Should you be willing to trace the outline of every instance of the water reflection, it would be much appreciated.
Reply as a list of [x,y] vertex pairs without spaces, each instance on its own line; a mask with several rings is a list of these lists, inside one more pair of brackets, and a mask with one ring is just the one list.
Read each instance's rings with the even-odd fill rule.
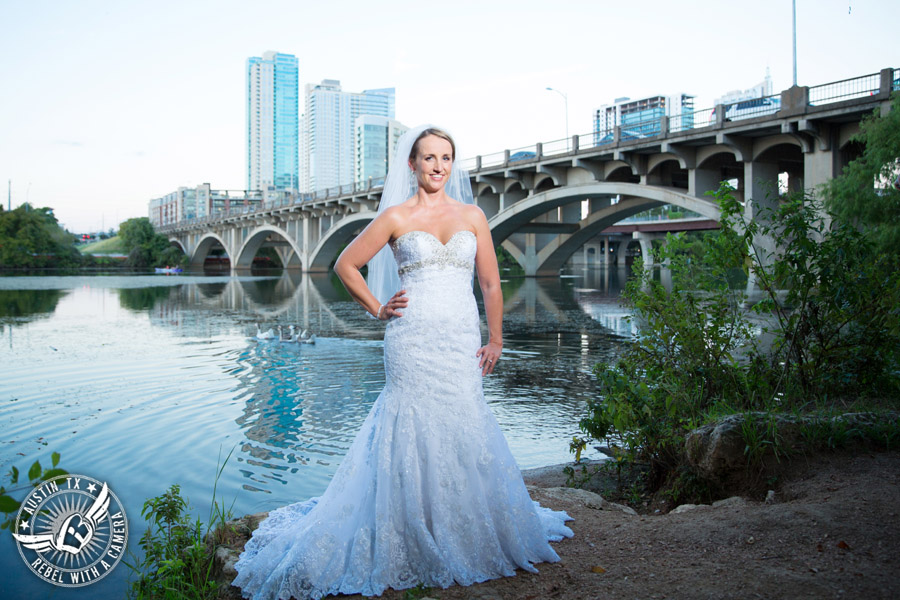
[[162,300],[169,297],[172,293],[174,288],[170,286],[155,286],[157,287],[135,288],[126,288],[118,290],[119,301],[123,307],[136,311],[142,311],[152,309]]
[[16,319],[51,313],[55,310],[59,300],[68,292],[54,289],[48,290],[14,289],[12,290],[0,290],[0,317],[7,317]]

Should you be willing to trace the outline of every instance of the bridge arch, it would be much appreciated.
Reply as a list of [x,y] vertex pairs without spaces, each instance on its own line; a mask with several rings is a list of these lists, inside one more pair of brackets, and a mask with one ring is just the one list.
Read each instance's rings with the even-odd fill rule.
[[216,234],[212,232],[206,232],[199,240],[190,259],[190,263],[191,267],[202,267],[212,248],[216,245],[221,245],[229,259],[232,260],[228,245]]
[[171,245],[180,249],[186,256],[190,256],[187,249],[181,239],[175,237],[169,236],[168,240]]
[[534,194],[536,195],[551,189],[559,187],[558,185],[552,176],[548,174],[544,174],[540,175],[535,176]]
[[689,183],[689,177],[688,170],[682,167],[682,160],[672,154],[665,153],[653,158],[648,162],[648,168],[646,182],[650,185],[657,185],[684,189],[688,189]]
[[327,271],[339,248],[353,238],[356,231],[365,226],[375,218],[376,213],[372,211],[358,213],[352,213],[334,224],[319,241],[309,256],[307,270],[323,272]]
[[556,275],[568,258],[593,237],[617,222],[646,210],[662,205],[659,201],[652,200],[645,198],[629,197],[622,199],[619,203],[612,205],[590,215],[579,224],[579,229],[571,235],[559,235],[539,251],[537,256],[538,262],[537,275]]
[[[620,202],[603,208],[590,214],[578,224],[578,230],[573,233],[559,235],[537,253],[537,273],[542,274],[556,273],[561,266],[579,247],[606,228],[625,218],[662,204],[672,204],[699,214],[707,218],[718,221],[720,217],[718,206],[710,200],[696,197],[672,188],[657,187],[625,182],[596,182],[577,186],[553,189],[527,198],[509,207],[488,221],[495,245],[503,244],[511,235],[537,217],[556,207],[573,202],[604,196],[620,196]],[[504,246],[520,261],[524,259],[524,253],[512,251],[505,243]]]
[[696,162],[696,168],[711,168],[711,165],[723,162],[736,163],[744,162],[739,152],[734,147],[721,144],[702,147],[697,151]]
[[502,189],[502,184],[497,186],[501,189],[496,189],[494,185],[486,184],[483,185],[479,184],[475,200],[477,205],[482,208],[486,215],[489,217],[499,212],[500,206],[500,192]]
[[638,183],[640,180],[640,176],[634,173],[631,165],[623,162],[618,162],[617,166],[611,168],[606,175],[605,181],[610,182],[615,182]]
[[799,148],[802,152],[806,152],[808,148],[808,144],[804,144],[795,136],[784,134],[764,137],[754,144],[752,160],[757,161],[762,159],[767,152],[779,146],[791,146]]
[[274,233],[285,241],[290,247],[295,255],[299,255],[299,250],[293,237],[288,232],[281,228],[274,225],[267,224],[258,227],[249,233],[246,237],[241,247],[237,250],[232,269],[249,269],[252,265],[253,260],[259,250],[270,235]]
[[500,243],[521,227],[529,223],[534,218],[564,204],[601,196],[619,196],[643,198],[663,204],[673,204],[718,221],[719,217],[719,208],[713,202],[704,198],[698,198],[674,189],[622,182],[596,182],[563,188],[557,188],[531,196],[507,208],[489,221],[495,245]]

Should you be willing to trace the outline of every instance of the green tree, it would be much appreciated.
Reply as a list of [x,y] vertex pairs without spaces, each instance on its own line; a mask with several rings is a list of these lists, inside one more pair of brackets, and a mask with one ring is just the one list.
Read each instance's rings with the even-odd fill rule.
[[889,112],[882,115],[878,110],[860,124],[860,132],[852,139],[863,145],[863,153],[844,168],[842,175],[825,184],[823,190],[827,208],[837,217],[869,230],[878,250],[889,255],[897,256],[900,248],[900,186],[896,183],[900,172],[900,94],[895,92]]
[[149,244],[156,235],[153,226],[147,217],[142,217],[129,219],[120,224],[119,234],[128,249],[132,249],[138,246]]
[[80,254],[75,247],[75,236],[69,233],[62,228],[53,214],[53,208],[35,208],[28,204],[24,204],[11,211],[0,210],[0,267],[24,268],[65,267],[77,266],[81,261]]
[[119,236],[122,240],[128,253],[127,264],[132,267],[145,268],[159,266],[168,266],[182,264],[185,258],[182,252],[172,246],[164,235],[156,233],[152,225],[147,217],[129,219],[121,224],[119,230]]

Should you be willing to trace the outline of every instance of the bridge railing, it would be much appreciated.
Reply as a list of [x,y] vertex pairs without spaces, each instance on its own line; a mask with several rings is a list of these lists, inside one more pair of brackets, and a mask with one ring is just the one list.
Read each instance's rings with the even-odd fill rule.
[[480,168],[489,167],[500,166],[505,164],[507,155],[505,151],[502,151],[480,156]]
[[715,107],[686,112],[674,115],[669,117],[669,131],[675,133],[708,126],[716,123]]
[[613,143],[614,141],[614,130],[607,130],[599,130],[584,134],[577,135],[578,141],[578,146],[579,150],[594,148]]
[[880,73],[863,76],[820,85],[809,87],[809,105],[818,105],[845,100],[875,95],[880,92]]
[[567,138],[541,143],[541,156],[550,156],[568,153],[572,151],[572,140]]

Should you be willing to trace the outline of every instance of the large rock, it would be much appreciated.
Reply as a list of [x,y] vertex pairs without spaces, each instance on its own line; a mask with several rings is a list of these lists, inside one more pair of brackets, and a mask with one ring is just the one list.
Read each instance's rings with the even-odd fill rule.
[[[690,465],[705,479],[718,483],[725,483],[737,474],[745,472],[748,465],[747,441],[745,437],[745,429],[761,440],[772,439],[773,432],[778,442],[780,451],[787,451],[796,445],[800,437],[800,427],[802,420],[792,415],[779,415],[757,412],[738,414],[730,415],[715,423],[698,428],[688,434],[685,443],[686,456]],[[766,458],[774,452],[772,445],[768,443],[761,458]]]
[[638,514],[633,509],[627,506],[607,501],[600,495],[583,489],[564,487],[553,487],[551,488],[536,488],[535,491],[547,498],[580,503],[586,507],[597,510],[617,511],[632,515]]
[[767,443],[760,458],[765,462],[774,457],[776,450],[783,455],[796,451],[804,445],[803,429],[823,420],[842,424],[847,428],[871,427],[883,422],[900,418],[899,413],[849,413],[831,417],[807,416],[799,417],[794,415],[757,412],[730,415],[715,423],[696,429],[686,436],[685,451],[688,462],[703,478],[715,483],[724,484],[746,472],[748,464],[747,442],[744,432],[751,433],[759,440],[776,441],[776,444]]
[[214,580],[223,585],[219,598],[222,600],[241,599],[240,591],[230,585],[237,575],[234,567],[246,543],[251,537],[252,533],[267,516],[269,512],[263,512],[243,516],[219,526],[212,532],[207,535],[207,543],[214,551],[213,576]]

